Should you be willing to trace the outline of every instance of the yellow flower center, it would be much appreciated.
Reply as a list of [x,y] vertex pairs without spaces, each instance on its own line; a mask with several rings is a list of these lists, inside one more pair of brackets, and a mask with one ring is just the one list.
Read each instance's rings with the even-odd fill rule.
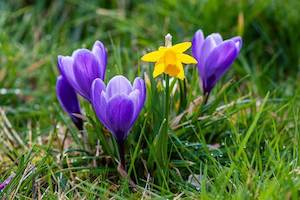
[[177,66],[177,64],[176,66],[177,60],[176,53],[174,51],[168,50],[167,50],[164,55],[163,57],[164,59],[165,69],[164,71],[171,76],[177,76],[179,74],[180,70]]

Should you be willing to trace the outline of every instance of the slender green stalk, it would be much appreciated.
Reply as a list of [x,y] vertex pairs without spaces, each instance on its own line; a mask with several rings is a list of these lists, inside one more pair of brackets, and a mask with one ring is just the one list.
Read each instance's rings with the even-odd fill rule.
[[166,75],[164,76],[166,85],[165,92],[165,103],[164,116],[165,122],[163,131],[162,135],[163,137],[161,138],[163,142],[162,155],[163,167],[165,167],[167,166],[168,152],[167,154],[168,140],[169,116],[170,105],[170,101],[169,84],[169,75]]
[[[164,127],[162,141],[163,139],[163,144],[162,155],[163,167],[166,168],[168,164],[168,133],[169,119],[170,101],[169,82],[169,75],[167,74],[164,75],[165,83],[165,105],[164,116],[165,122]],[[172,38],[171,34],[168,33],[165,37],[165,46],[167,47],[171,47],[172,45]]]
[[[169,75],[165,74],[164,76],[165,84],[165,99],[164,104],[165,102],[164,111],[164,121],[163,128],[161,134],[159,138],[160,140],[159,142],[161,146],[161,147],[157,149],[161,151],[159,153],[160,155],[159,164],[162,171],[159,172],[163,174],[161,174],[161,177],[168,177],[168,161],[169,163],[168,156],[168,139],[169,121],[170,101],[170,93],[169,89],[170,85],[169,80]],[[168,47],[172,46],[172,36],[168,33],[165,37],[165,46]],[[161,180],[161,184],[162,183],[164,187],[168,188],[168,187],[167,183],[163,180]]]

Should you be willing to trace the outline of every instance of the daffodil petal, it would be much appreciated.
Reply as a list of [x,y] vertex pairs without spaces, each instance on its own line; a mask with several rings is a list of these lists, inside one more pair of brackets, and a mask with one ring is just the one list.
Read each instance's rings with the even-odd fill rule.
[[180,80],[184,80],[185,77],[184,72],[183,66],[181,62],[178,62],[177,64],[177,68],[178,67],[180,71],[177,76],[177,78],[182,79]]
[[171,47],[172,49],[173,50],[177,53],[182,53],[191,47],[192,43],[191,45],[191,42],[182,42],[184,43],[180,43],[175,45]]
[[191,56],[186,54],[178,54],[177,56],[179,60],[183,63],[188,64],[197,64],[197,60]]
[[147,54],[144,55],[141,59],[142,61],[149,62],[157,62],[161,56],[162,54],[162,52],[160,51],[155,51],[151,52]]
[[156,63],[154,69],[153,73],[153,77],[156,78],[156,77],[164,72],[165,67],[163,63]]

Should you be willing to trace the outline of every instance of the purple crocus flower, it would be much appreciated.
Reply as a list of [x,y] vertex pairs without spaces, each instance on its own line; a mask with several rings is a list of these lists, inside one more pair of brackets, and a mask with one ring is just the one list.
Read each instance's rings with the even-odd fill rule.
[[58,56],[58,67],[61,74],[68,82],[74,90],[86,99],[86,100],[91,101],[90,95],[90,91],[93,80],[97,78],[104,80],[106,68],[107,60],[107,54],[106,50],[104,46],[100,41],[96,41],[93,46],[92,51],[85,49],[79,49],[73,52],[72,56]]
[[56,90],[58,99],[61,105],[65,112],[69,114],[73,122],[79,130],[83,130],[83,120],[75,115],[77,114],[81,114],[78,100],[77,93],[84,97],[86,100],[91,101],[90,95],[90,91],[93,80],[97,78],[104,80],[106,68],[107,60],[107,54],[106,50],[104,46],[100,41],[96,41],[93,46],[92,51],[85,49],[79,49],[73,52],[72,56],[58,56],[58,68],[61,74],[57,79]]
[[206,97],[206,99],[217,82],[225,73],[230,67],[239,54],[240,50],[242,46],[242,41],[241,37],[234,37],[224,41],[219,33],[215,33],[211,34],[205,38],[202,30],[198,30],[195,34],[192,41],[192,52],[194,56],[198,62],[198,72],[202,82],[202,86],[203,92]]
[[99,119],[102,123],[114,136],[119,146],[119,150],[121,162],[121,166],[125,169],[124,149],[124,142],[130,130],[137,118],[144,105],[145,100],[146,96],[146,88],[143,79],[139,78],[135,78],[133,85],[123,76],[119,75],[112,78],[106,86],[102,80],[98,78],[94,80],[92,86],[91,90],[91,94],[92,104],[96,114]]
[[5,189],[5,188],[11,181],[14,177],[15,175],[14,174],[10,176],[2,183],[0,183],[0,192]]
[[65,112],[67,112],[78,129],[79,130],[83,130],[83,120],[75,115],[73,114],[81,114],[79,102],[76,94],[74,90],[68,82],[63,76],[59,76],[57,79],[56,88],[57,97],[60,104]]

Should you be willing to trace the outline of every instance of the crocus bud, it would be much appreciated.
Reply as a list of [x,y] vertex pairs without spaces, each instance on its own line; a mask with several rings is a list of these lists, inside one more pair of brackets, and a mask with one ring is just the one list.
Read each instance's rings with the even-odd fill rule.
[[241,37],[234,37],[227,40],[223,40],[221,35],[219,33],[215,33],[211,34],[205,38],[202,30],[198,30],[195,34],[192,41],[192,52],[194,56],[198,62],[198,71],[202,84],[203,93],[207,95],[209,94],[219,79],[225,74],[239,54],[240,50],[242,46],[242,41]]

